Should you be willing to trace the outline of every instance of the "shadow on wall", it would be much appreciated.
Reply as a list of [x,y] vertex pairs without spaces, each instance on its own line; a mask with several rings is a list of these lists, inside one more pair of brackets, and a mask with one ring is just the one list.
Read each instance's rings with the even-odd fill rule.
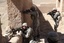
[[42,13],[38,8],[37,6],[38,13],[39,11],[40,19],[39,17],[40,21],[40,27],[39,31],[40,35],[40,38],[46,38],[47,37],[47,33],[51,31],[54,31],[50,23],[48,22],[50,21],[46,21]]

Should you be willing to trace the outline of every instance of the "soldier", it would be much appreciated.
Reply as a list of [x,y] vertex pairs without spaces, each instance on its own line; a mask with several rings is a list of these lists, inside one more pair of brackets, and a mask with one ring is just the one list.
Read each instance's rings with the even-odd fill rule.
[[55,23],[54,28],[56,32],[57,30],[57,28],[61,19],[61,16],[59,11],[56,10],[58,9],[53,9],[52,11],[48,13],[53,19]]
[[48,34],[48,38],[47,39],[48,43],[58,43],[59,41],[59,37],[58,33],[54,32],[49,32]]
[[29,43],[30,39],[31,41],[32,35],[32,28],[27,26],[27,23],[23,23],[21,28],[23,39],[23,43]]

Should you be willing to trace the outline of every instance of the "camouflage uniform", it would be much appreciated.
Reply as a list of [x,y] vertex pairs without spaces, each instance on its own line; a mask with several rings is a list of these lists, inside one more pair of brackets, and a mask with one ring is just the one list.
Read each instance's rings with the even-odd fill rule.
[[61,19],[61,16],[59,11],[56,10],[58,9],[55,9],[53,10],[47,14],[51,15],[51,16],[53,19],[55,23],[54,28],[56,32],[57,30],[57,28]]

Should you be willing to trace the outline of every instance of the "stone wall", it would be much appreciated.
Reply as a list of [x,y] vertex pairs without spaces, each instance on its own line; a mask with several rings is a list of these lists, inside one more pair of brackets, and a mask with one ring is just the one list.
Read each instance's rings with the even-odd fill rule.
[[[27,22],[28,23],[28,26],[30,23],[28,23],[28,20],[30,21],[32,21],[30,20],[30,15],[29,14],[22,14],[22,10],[26,10],[26,9],[29,9],[32,6],[32,3],[31,3],[32,1],[30,0],[25,1],[25,0],[7,0],[7,4],[8,4],[8,17],[10,18],[8,20],[9,20],[9,24],[11,27],[18,28],[18,27],[21,27],[22,22]],[[27,17],[29,17],[27,18]],[[26,19],[25,19],[26,18]],[[29,18],[29,19],[28,19]]]
[[[22,22],[22,18],[21,14],[23,14],[19,11],[22,10],[23,6],[23,4],[19,4],[23,2],[20,0],[19,1],[15,0],[7,0],[8,8],[8,15],[9,25],[14,28],[18,27],[16,28],[21,27]],[[18,2],[19,2],[19,3],[18,4]],[[21,8],[21,6],[22,6],[22,7]]]

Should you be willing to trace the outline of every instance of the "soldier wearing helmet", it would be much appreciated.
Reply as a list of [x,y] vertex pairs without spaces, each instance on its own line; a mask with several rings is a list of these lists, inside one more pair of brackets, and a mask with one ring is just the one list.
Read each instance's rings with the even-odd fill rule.
[[23,23],[21,28],[23,39],[23,43],[29,43],[30,39],[31,41],[32,35],[32,28],[30,27],[28,27],[27,23]]
[[60,19],[61,21],[61,16],[59,11],[55,8],[53,8],[53,10],[47,14],[50,15],[52,17],[55,23],[54,28],[56,32],[59,25]]

